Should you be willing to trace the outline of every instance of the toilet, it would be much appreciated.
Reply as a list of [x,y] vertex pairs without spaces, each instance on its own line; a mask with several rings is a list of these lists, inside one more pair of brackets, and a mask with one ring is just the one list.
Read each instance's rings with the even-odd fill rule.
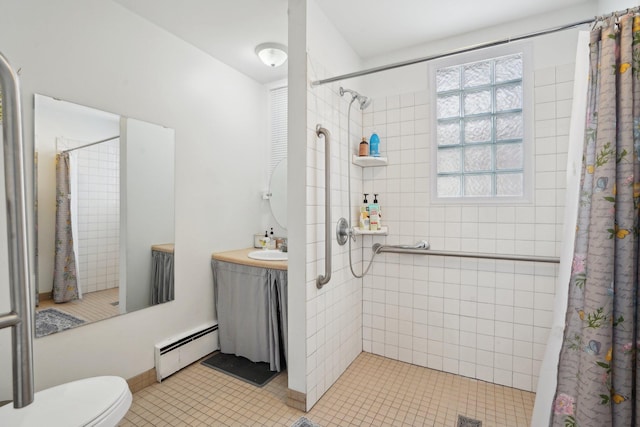
[[0,408],[0,426],[25,427],[65,427],[88,426],[112,427],[117,426],[127,412],[132,402],[132,395],[125,380],[115,376],[100,376],[71,382],[60,385],[35,393],[33,403],[21,409],[14,409],[11,403]]

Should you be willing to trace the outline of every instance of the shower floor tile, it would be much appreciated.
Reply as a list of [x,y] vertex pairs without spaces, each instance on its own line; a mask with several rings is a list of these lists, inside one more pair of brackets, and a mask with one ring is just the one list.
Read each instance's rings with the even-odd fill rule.
[[229,376],[203,366],[198,361],[160,383],[150,386],[134,394],[133,405],[119,426],[291,426],[302,416],[318,426],[457,426],[458,415],[482,421],[482,427],[501,426],[529,426],[536,394],[404,363],[368,353],[361,353],[347,370],[307,414],[286,406],[287,372],[282,373],[263,388],[258,388]]

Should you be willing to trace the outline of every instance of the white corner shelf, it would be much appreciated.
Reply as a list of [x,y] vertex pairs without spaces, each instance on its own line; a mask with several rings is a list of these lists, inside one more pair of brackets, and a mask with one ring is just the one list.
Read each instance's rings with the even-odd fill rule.
[[386,166],[388,163],[387,157],[383,157],[361,156],[353,155],[352,163],[359,166],[364,167]]
[[362,230],[356,227],[353,228],[353,234],[356,235],[381,235],[385,236],[388,235],[388,227],[384,226],[382,226],[380,230],[373,231],[369,230]]

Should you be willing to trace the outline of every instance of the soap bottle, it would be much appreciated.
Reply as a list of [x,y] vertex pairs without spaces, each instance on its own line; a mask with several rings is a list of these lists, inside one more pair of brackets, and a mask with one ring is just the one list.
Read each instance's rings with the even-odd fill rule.
[[380,155],[379,146],[380,141],[379,137],[375,131],[371,135],[369,143],[370,155],[370,156],[377,157],[381,156]]
[[362,140],[359,145],[359,156],[369,156],[369,145],[365,138],[366,137],[362,137]]
[[269,249],[276,249],[276,239],[274,234],[273,227],[271,227],[269,244]]
[[377,206],[378,220],[378,227],[379,229],[382,227],[381,222],[381,217],[382,217],[380,204],[379,203],[377,199],[378,194],[376,193],[374,193],[374,199],[373,204]]
[[264,237],[261,239],[262,249],[268,249],[269,244],[270,240],[269,235],[268,237],[268,233],[265,229]]
[[368,228],[372,231],[378,231],[380,227],[379,222],[379,207],[376,202],[377,202],[377,200],[373,203],[369,204],[369,220],[370,228]]
[[369,219],[369,205],[367,199],[368,193],[364,193],[364,199],[363,203],[360,208],[359,223],[359,228],[362,230],[369,230],[370,226]]

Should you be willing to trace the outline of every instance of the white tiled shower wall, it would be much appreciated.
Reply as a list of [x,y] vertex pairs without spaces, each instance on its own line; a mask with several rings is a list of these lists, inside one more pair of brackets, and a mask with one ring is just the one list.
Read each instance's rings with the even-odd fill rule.
[[[465,259],[415,255],[381,254],[376,259],[372,273],[363,280],[363,350],[403,361],[534,392],[551,324],[557,264]],[[374,129],[380,135],[382,155],[389,158],[389,166],[364,169],[363,192],[379,194],[383,225],[389,226],[389,237],[365,237],[363,244],[364,257],[368,257],[371,245],[377,241],[393,244],[410,244],[426,238],[434,249],[456,251],[555,256],[559,256],[564,204],[566,157],[573,84],[574,65],[570,64],[535,71],[535,152],[534,203],[509,206],[502,204],[431,204],[430,181],[433,168],[429,143],[428,97],[426,92],[408,93],[374,99],[373,108],[363,113],[363,135],[370,135]]]
[[119,286],[119,234],[120,226],[119,205],[120,201],[119,180],[119,140],[117,139],[78,150],[78,224],[79,278],[83,293],[115,288]]
[[[338,85],[327,85],[308,89],[307,100],[307,214],[306,294],[307,298],[307,408],[311,407],[338,378],[362,350],[362,288],[360,279],[354,278],[349,270],[348,245],[339,246],[334,237],[336,223],[340,217],[348,217],[348,162],[350,157],[347,153],[347,119],[350,96],[340,97]],[[325,177],[325,140],[316,136],[316,127],[319,123],[331,132],[331,215],[332,277],[329,283],[321,289],[316,288],[316,276],[325,274]],[[357,146],[362,127],[360,110],[354,105],[351,112],[351,142]],[[351,176],[353,197],[352,204],[357,204],[362,185],[362,171],[353,167]],[[321,66],[308,60],[309,80],[324,78],[327,74]],[[359,242],[353,244],[352,253],[356,272],[360,269],[361,250]]]

